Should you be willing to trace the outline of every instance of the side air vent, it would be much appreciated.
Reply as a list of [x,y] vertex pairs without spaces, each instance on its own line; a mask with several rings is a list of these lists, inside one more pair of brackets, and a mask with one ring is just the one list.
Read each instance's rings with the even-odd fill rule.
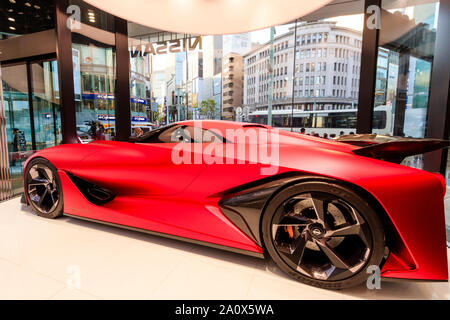
[[71,174],[68,174],[69,177],[76,186],[85,197],[88,201],[96,205],[102,205],[107,203],[114,199],[115,195],[110,191],[104,188],[98,186],[78,177]]

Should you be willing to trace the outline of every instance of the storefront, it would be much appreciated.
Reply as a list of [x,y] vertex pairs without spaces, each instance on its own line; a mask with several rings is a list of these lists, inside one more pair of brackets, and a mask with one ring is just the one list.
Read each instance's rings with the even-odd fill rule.
[[[270,41],[270,29],[250,33],[221,36],[178,34],[148,28],[110,15],[81,1],[40,0],[32,3],[16,0],[1,3],[0,64],[2,82],[0,123],[1,167],[1,200],[20,194],[22,163],[29,153],[63,143],[84,142],[96,139],[114,139],[125,141],[136,129],[151,130],[154,126],[185,119],[219,118],[231,110],[234,120],[266,122],[268,103],[272,101],[273,125],[297,131],[304,125],[309,132],[333,134],[341,132],[375,133],[410,136],[421,138],[448,138],[448,53],[450,49],[447,34],[450,12],[449,1],[409,1],[369,0],[332,3],[314,13],[285,25],[276,26],[274,40]],[[434,152],[409,160],[408,164],[431,171],[440,171],[447,179],[447,152]],[[374,5],[380,8],[381,28],[364,24],[364,18],[377,13],[367,9]],[[268,62],[271,46],[274,51],[272,87],[269,91]]]

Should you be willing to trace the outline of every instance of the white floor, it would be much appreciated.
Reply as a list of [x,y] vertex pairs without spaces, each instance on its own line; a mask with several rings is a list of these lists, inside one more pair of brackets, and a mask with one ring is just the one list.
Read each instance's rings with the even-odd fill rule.
[[43,219],[35,215],[17,199],[0,204],[0,299],[400,299],[450,299],[450,283],[404,282],[394,282],[382,281],[380,290],[368,290],[365,285],[343,291],[328,291],[304,285],[288,278],[275,267],[271,262],[219,250],[64,217],[56,220]]

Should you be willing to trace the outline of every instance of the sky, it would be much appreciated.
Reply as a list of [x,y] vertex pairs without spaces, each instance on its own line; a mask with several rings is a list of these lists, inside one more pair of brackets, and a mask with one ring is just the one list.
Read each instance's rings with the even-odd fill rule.
[[[351,15],[331,18],[324,21],[336,21],[338,26],[347,27],[355,30],[362,31],[363,27],[363,14],[358,14],[354,15]],[[270,40],[270,27],[262,30],[256,31],[250,33],[252,42],[258,42],[262,44]],[[277,26],[275,27],[276,31],[275,36],[283,34],[289,31],[289,28],[294,26],[294,23],[287,25]]]

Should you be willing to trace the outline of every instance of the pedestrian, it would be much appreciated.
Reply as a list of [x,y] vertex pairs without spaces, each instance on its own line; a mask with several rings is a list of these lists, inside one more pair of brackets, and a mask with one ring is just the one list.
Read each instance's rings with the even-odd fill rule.
[[13,149],[13,153],[11,159],[11,166],[15,166],[16,165],[16,161],[18,157],[18,153],[20,150],[21,145],[20,142],[20,138],[19,129],[15,128],[12,129],[13,138],[12,145]]

